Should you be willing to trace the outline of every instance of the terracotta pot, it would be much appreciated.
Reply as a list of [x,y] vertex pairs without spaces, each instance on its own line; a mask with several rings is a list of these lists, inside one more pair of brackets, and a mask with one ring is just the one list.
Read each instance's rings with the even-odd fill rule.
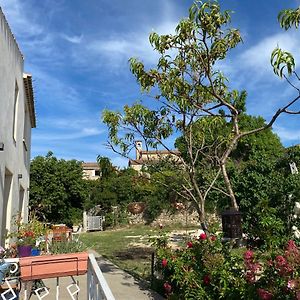
[[26,257],[31,256],[31,254],[32,246],[26,245],[21,245],[23,246],[18,246],[18,256],[21,257]]
[[80,253],[74,253],[54,255],[50,255],[20,258],[19,265],[20,263],[21,276],[21,280],[26,281],[40,279],[61,277],[77,275],[82,275],[87,272],[87,268],[88,252],[82,252]]
[[134,214],[138,214],[143,212],[145,208],[145,203],[141,202],[133,202],[129,204],[127,208],[129,212],[133,213]]

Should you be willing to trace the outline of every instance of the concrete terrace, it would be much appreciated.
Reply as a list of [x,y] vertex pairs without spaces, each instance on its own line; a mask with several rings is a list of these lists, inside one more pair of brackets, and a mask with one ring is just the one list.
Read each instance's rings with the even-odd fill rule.
[[[155,300],[160,300],[165,299],[153,291],[149,290],[143,282],[136,279],[134,277],[120,269],[109,261],[105,259],[98,254],[92,250],[95,256],[103,274],[116,300],[133,300],[131,299],[146,300],[152,299]],[[67,287],[71,282],[71,278],[67,277],[59,278],[60,284],[60,291],[59,300],[69,300],[70,296],[67,291]],[[78,280],[80,284],[79,285],[81,289],[79,293],[78,299],[82,300],[87,299],[87,275],[75,277],[75,280]],[[44,298],[47,299],[55,299],[56,279],[47,279],[43,281],[46,286],[50,288],[50,294]],[[29,299],[38,299],[36,295],[34,295]]]

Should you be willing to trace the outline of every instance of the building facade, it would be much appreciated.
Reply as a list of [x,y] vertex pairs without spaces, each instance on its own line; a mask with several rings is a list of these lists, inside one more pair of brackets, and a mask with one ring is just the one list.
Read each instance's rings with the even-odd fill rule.
[[0,7],[0,109],[0,245],[4,245],[5,237],[12,226],[13,217],[20,212],[25,222],[28,217],[29,183],[31,139],[31,129],[36,126],[32,81],[32,77],[28,74],[24,74],[24,60],[21,52],[2,11]]
[[136,141],[135,144],[136,154],[136,158],[134,159],[130,159],[128,165],[132,168],[137,171],[141,171],[142,167],[151,164],[156,163],[164,159],[169,159],[179,164],[181,163],[180,152],[181,151],[175,150],[169,150],[171,151],[163,150],[143,150],[142,143],[141,141]]
[[95,180],[99,179],[101,174],[100,173],[100,168],[98,163],[96,162],[84,162],[82,163],[83,173],[83,178],[89,180]]

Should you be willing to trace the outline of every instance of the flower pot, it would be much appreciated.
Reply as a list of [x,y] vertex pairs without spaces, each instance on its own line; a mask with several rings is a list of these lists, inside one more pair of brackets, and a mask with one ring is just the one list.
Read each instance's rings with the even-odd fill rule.
[[131,212],[133,214],[138,214],[142,213],[145,209],[145,203],[141,202],[133,202],[129,204],[127,208],[129,212]]
[[31,256],[31,251],[32,247],[29,245],[21,245],[23,246],[18,246],[18,253],[19,257],[26,257]]
[[87,272],[87,268],[88,252],[82,252],[80,253],[74,253],[54,255],[37,256],[33,257],[27,257],[21,258],[19,262],[20,266],[21,274],[21,278],[23,281],[27,281],[39,279],[52,278],[69,276],[78,275],[82,275]]
[[31,256],[39,256],[40,254],[40,250],[38,249],[31,249]]

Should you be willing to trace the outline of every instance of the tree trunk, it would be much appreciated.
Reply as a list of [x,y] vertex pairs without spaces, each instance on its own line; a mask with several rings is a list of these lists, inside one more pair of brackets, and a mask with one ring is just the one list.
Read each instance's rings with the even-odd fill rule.
[[225,184],[226,187],[229,194],[229,196],[231,200],[231,207],[233,207],[237,212],[239,209],[239,207],[238,207],[234,192],[233,191],[229,178],[227,172],[226,168],[225,163],[222,163],[221,166],[221,168]]

